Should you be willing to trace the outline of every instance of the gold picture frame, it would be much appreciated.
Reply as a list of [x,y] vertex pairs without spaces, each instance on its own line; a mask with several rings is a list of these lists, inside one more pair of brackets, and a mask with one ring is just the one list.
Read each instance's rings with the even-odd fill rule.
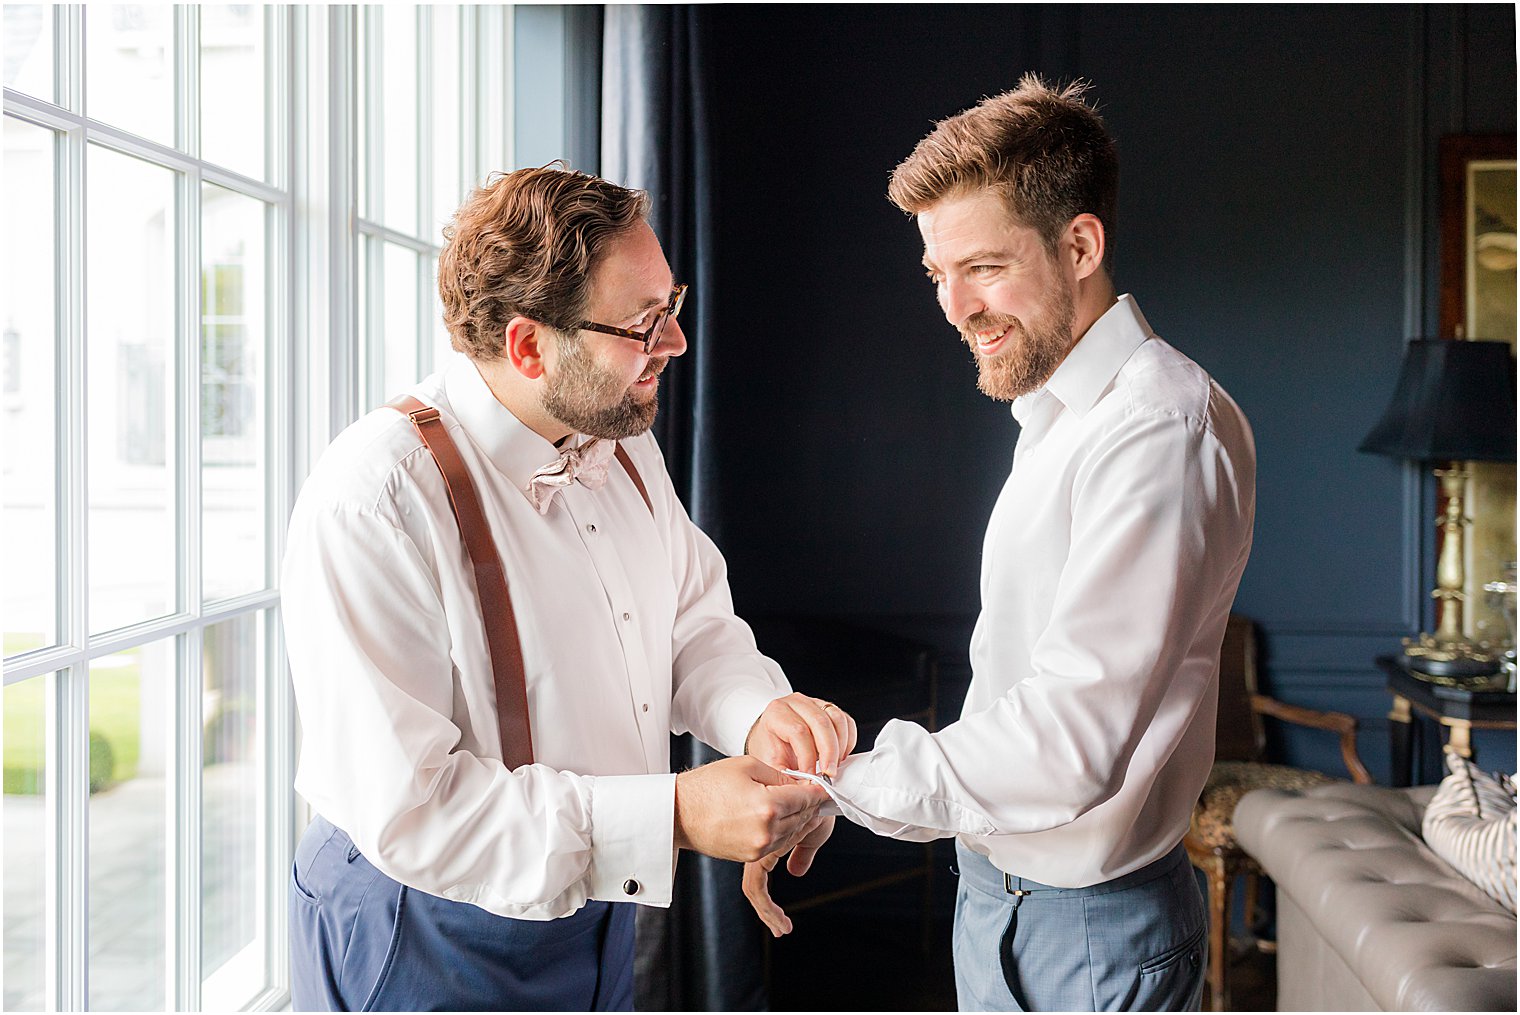
[[[1515,350],[1517,336],[1516,313],[1516,140],[1514,135],[1459,135],[1440,139],[1441,199],[1441,307],[1440,334],[1443,338],[1503,340]],[[1465,634],[1496,647],[1508,638],[1507,624],[1483,591],[1483,585],[1504,577],[1506,565],[1516,559],[1516,464],[1471,461],[1465,504],[1472,522],[1466,543]]]

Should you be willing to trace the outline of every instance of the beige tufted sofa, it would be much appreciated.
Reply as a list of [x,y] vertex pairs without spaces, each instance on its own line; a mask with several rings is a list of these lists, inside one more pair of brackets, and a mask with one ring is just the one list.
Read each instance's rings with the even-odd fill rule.
[[1433,854],[1420,839],[1421,818],[1435,786],[1403,790],[1339,783],[1303,791],[1259,790],[1243,797],[1233,817],[1238,839],[1277,884],[1279,1011],[1347,1010],[1516,1011],[1516,918]]

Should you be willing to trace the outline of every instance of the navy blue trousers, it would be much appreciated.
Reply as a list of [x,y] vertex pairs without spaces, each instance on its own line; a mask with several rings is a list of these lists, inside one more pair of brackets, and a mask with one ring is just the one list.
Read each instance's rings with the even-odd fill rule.
[[313,821],[297,848],[290,893],[292,1009],[298,1011],[543,1011],[548,1010],[633,1011],[634,905],[593,901],[571,916],[546,922],[501,917],[471,904],[443,899],[399,884],[370,864],[342,831],[320,817]]

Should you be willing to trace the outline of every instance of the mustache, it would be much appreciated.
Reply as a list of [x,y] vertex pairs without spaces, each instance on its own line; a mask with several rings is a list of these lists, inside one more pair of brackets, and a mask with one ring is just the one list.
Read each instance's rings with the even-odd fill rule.
[[957,328],[964,340],[974,345],[976,333],[998,330],[1004,327],[1010,327],[1019,332],[1024,331],[1022,323],[1016,316],[999,314],[984,311],[969,318]]
[[642,381],[662,374],[668,364],[670,357],[665,356],[663,357],[651,358],[650,362],[646,365],[645,371],[643,371],[637,380]]

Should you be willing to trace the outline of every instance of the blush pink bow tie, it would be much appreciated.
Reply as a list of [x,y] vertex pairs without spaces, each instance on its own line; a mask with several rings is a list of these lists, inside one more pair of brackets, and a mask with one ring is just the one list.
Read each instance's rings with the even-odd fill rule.
[[557,459],[535,471],[526,489],[530,500],[541,514],[546,514],[556,493],[577,481],[592,491],[598,489],[606,483],[609,464],[616,449],[616,441],[593,439],[577,447],[563,447]]

